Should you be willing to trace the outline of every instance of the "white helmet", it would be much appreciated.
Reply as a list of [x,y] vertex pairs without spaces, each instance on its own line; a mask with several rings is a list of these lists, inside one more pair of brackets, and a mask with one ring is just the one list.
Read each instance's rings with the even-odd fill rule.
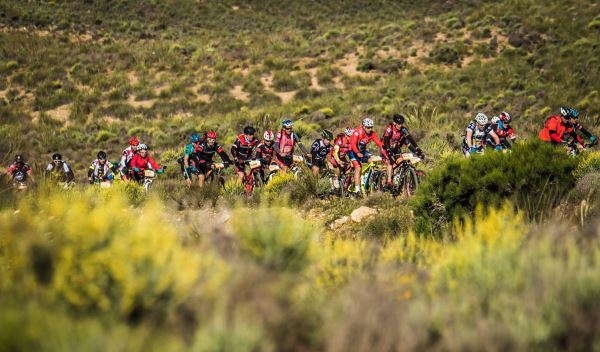
[[362,125],[365,127],[373,127],[374,125],[374,123],[372,119],[370,118],[364,118],[362,121]]
[[344,134],[347,136],[351,136],[354,131],[352,128],[348,127],[344,129]]
[[475,118],[475,121],[479,124],[480,124],[484,125],[488,123],[488,118],[485,114],[481,113],[478,113]]
[[272,131],[268,130],[267,129],[264,133],[264,140],[267,141],[274,141],[274,133]]
[[146,144],[140,143],[136,148],[137,151],[143,150],[147,150],[148,148]]
[[500,122],[500,118],[497,116],[493,116],[491,120],[492,123],[494,124],[498,124]]

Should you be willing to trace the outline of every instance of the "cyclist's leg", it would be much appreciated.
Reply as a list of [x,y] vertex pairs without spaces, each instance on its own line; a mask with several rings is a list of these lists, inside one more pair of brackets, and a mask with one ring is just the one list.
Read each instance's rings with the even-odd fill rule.
[[350,151],[348,155],[351,161],[352,165],[354,169],[354,177],[355,191],[356,193],[360,193],[360,189],[361,189],[360,185],[361,163],[358,158],[353,151]]

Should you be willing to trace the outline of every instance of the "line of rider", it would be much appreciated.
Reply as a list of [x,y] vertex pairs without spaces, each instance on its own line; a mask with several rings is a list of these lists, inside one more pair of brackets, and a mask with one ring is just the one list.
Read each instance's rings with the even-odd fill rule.
[[[374,123],[371,118],[365,117],[357,129],[347,128],[336,136],[328,130],[323,130],[320,138],[314,141],[309,154],[298,136],[292,129],[294,123],[289,119],[283,120],[281,129],[276,135],[270,130],[265,131],[262,142],[255,138],[256,130],[250,126],[245,127],[242,134],[237,137],[231,149],[232,160],[222,147],[217,143],[217,133],[209,130],[203,139],[196,133],[192,134],[190,143],[186,147],[183,155],[179,160],[182,173],[188,185],[192,183],[192,174],[197,176],[199,186],[203,186],[207,172],[212,168],[215,153],[219,155],[226,166],[234,165],[240,182],[244,176],[244,165],[248,160],[257,159],[267,168],[274,161],[285,174],[293,165],[293,155],[296,144],[310,161],[312,173],[317,176],[329,165],[337,178],[334,183],[339,185],[339,176],[353,169],[356,194],[360,193],[360,176],[362,163],[370,162],[372,155],[366,149],[371,140],[379,149],[386,163],[387,173],[386,184],[390,186],[395,163],[400,163],[402,154],[401,149],[403,145],[420,158],[425,157],[405,125],[405,118],[400,114],[395,114],[384,132],[382,141],[373,130]],[[115,165],[109,162],[104,151],[100,151],[88,170],[88,178],[91,183],[113,180],[116,176],[126,180],[142,180],[145,169],[154,169],[160,174],[163,170],[148,153],[148,147],[134,136],[129,139],[129,146],[123,150],[119,163]],[[474,153],[481,153],[488,145],[499,151],[511,146],[517,138],[511,125],[512,119],[510,114],[504,111],[490,121],[484,113],[478,113],[466,128],[462,145],[463,152],[467,157]],[[548,117],[539,136],[541,140],[554,144],[567,144],[570,138],[584,147],[583,140],[578,132],[586,136],[594,146],[597,142],[597,137],[584,128],[578,121],[579,113],[573,108],[561,107],[559,114]],[[51,175],[59,181],[67,183],[74,181],[74,174],[72,169],[59,153],[55,153],[46,169],[46,176]],[[32,180],[32,171],[22,155],[17,155],[13,164],[6,170],[11,177],[18,173]],[[260,170],[261,177],[266,181],[264,170]]]

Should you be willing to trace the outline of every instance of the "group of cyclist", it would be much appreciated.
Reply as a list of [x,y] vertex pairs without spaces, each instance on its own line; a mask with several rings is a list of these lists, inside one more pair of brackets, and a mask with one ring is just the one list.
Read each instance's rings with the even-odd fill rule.
[[[424,160],[425,156],[405,124],[405,116],[395,113],[384,131],[382,141],[373,129],[374,121],[369,117],[364,117],[360,126],[356,128],[347,127],[335,136],[330,130],[322,130],[321,136],[312,143],[310,150],[305,148],[298,135],[293,130],[292,119],[285,119],[281,125],[281,130],[276,133],[270,130],[264,131],[262,140],[256,139],[257,131],[253,126],[246,126],[230,148],[230,156],[217,141],[218,136],[215,131],[208,131],[202,136],[196,132],[192,134],[182,156],[178,159],[183,177],[190,187],[195,176],[200,187],[204,186],[206,177],[213,168],[215,154],[219,155],[224,167],[233,166],[240,182],[245,178],[245,165],[252,160],[260,160],[259,175],[263,182],[267,182],[265,170],[271,165],[277,165],[280,172],[287,173],[294,165],[294,152],[297,144],[305,158],[312,172],[316,177],[326,170],[332,170],[335,187],[339,187],[339,178],[342,174],[353,173],[355,195],[361,195],[360,179],[362,164],[370,162],[373,156],[367,149],[371,141],[377,146],[386,165],[386,187],[391,187],[394,169],[402,160],[402,148],[406,147],[418,157]],[[160,174],[164,171],[149,154],[147,145],[142,143],[135,136],[130,138],[128,147],[124,149],[118,164],[111,163],[104,151],[97,152],[97,157],[90,165],[87,175],[90,183],[112,181],[117,177],[127,181],[132,180],[141,182],[147,169],[153,170]],[[465,157],[484,152],[487,147],[497,150],[509,149],[516,139],[516,134],[511,126],[512,118],[509,113],[503,111],[489,121],[485,114],[478,113],[465,130],[462,146]],[[559,114],[548,117],[539,136],[541,140],[554,144],[578,143],[584,145],[580,132],[594,145],[598,139],[578,122],[579,113],[573,108],[561,107]],[[55,176],[68,183],[74,180],[73,170],[59,153],[55,153],[45,171],[47,175]],[[22,155],[17,155],[13,164],[6,170],[13,177],[18,173],[32,179],[32,171]]]
[[235,140],[230,150],[231,158],[221,145],[217,143],[217,133],[209,130],[203,137],[196,133],[192,134],[190,143],[186,145],[184,154],[179,160],[181,171],[188,185],[192,185],[192,179],[195,175],[199,186],[203,186],[207,175],[213,166],[215,153],[219,155],[225,166],[234,165],[240,183],[245,176],[245,164],[252,160],[260,161],[259,175],[263,182],[267,182],[265,170],[272,164],[277,165],[280,172],[287,173],[294,165],[293,157],[296,144],[306,158],[312,172],[316,177],[328,168],[333,172],[335,181],[333,183],[335,187],[339,187],[339,175],[353,170],[356,193],[360,193],[360,180],[361,164],[369,161],[372,155],[367,151],[367,145],[372,141],[377,145],[388,164],[387,181],[391,186],[393,163],[402,156],[401,147],[406,146],[423,159],[424,155],[405,125],[405,118],[400,114],[395,114],[385,132],[382,142],[373,130],[374,124],[372,118],[366,117],[362,120],[362,124],[355,129],[348,127],[335,136],[330,130],[321,130],[321,136],[312,143],[310,151],[306,149],[299,137],[293,130],[293,122],[289,119],[283,120],[280,132],[275,133],[269,129],[264,132],[262,141],[256,138],[257,130],[251,126],[246,126],[243,131]]
[[[473,121],[470,122],[465,131],[462,147],[465,156],[468,157],[475,153],[483,153],[486,147],[492,147],[496,150],[501,150],[512,147],[511,146],[517,138],[511,125],[512,119],[510,114],[502,111],[499,115],[492,118],[490,123],[487,116],[482,113],[478,113]],[[579,113],[575,108],[567,107],[561,107],[559,114],[553,115],[549,117],[545,120],[543,129],[538,134],[539,140],[556,145],[565,145],[573,154],[579,148],[596,145],[598,142],[597,137],[587,130],[579,121]],[[583,134],[591,142],[586,145],[579,133]]]

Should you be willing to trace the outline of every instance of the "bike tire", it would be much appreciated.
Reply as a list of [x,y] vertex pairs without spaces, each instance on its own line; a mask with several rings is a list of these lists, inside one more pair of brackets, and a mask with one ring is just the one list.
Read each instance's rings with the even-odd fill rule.
[[414,168],[410,167],[406,170],[406,172],[404,177],[403,188],[404,194],[408,197],[410,197],[414,195],[417,190],[419,185],[419,181],[418,177]]

